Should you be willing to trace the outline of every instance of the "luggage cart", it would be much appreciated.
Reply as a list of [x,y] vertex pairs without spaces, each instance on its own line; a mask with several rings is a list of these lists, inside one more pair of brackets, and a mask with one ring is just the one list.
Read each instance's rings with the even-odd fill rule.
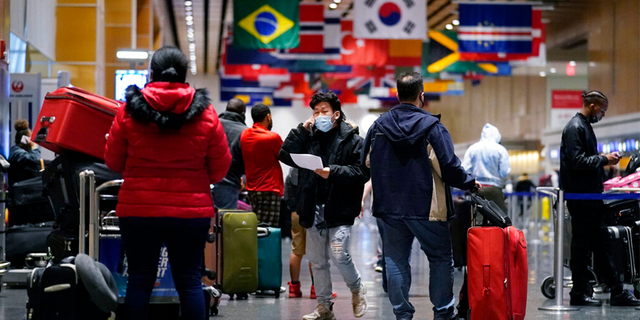
[[6,233],[7,229],[5,221],[6,221],[6,174],[9,167],[9,163],[7,161],[4,157],[0,155],[0,291],[2,290],[3,282],[2,278],[9,270],[11,263],[6,261]]
[[[117,201],[117,194],[105,192],[110,189],[120,188],[124,180],[120,179],[106,182],[95,188],[95,176],[92,171],[87,170],[80,173],[80,194],[84,195],[84,189],[88,181],[89,193],[89,204],[90,211],[89,216],[88,231],[84,231],[86,224],[84,212],[86,209],[84,196],[80,200],[80,234],[86,235],[84,241],[80,241],[79,251],[84,253],[84,246],[88,245],[89,256],[105,264],[114,276],[118,289],[119,303],[123,305],[126,292],[127,277],[126,272],[127,264],[121,241],[119,222],[114,205]],[[174,285],[170,267],[166,262],[167,267],[159,273],[160,284],[157,282],[152,294],[150,304],[180,305],[179,297]],[[210,303],[208,307],[208,315],[217,315],[221,293],[214,287],[203,286],[204,295]],[[166,255],[166,246],[161,250],[160,265],[164,261],[168,262]]]
[[[565,222],[564,224],[565,228],[563,241],[564,245],[563,256],[563,266],[568,269],[570,268],[571,229],[571,218],[566,209],[564,209],[565,214],[563,218]],[[599,278],[595,271],[595,263],[593,253],[591,255],[591,263],[587,268],[591,277],[589,285],[593,293],[604,293],[609,292],[610,288],[607,288]],[[541,291],[544,296],[549,299],[554,299],[556,295],[556,286],[554,276],[550,275],[544,279],[541,285]],[[554,230],[557,230],[558,220],[558,205],[565,205],[558,202],[558,196],[555,192],[551,192],[544,190],[540,190],[540,192],[551,196],[552,205],[551,206],[554,213],[553,217],[554,225]],[[572,288],[573,284],[572,280],[570,276],[563,277],[563,288]],[[555,232],[555,236],[560,233]]]

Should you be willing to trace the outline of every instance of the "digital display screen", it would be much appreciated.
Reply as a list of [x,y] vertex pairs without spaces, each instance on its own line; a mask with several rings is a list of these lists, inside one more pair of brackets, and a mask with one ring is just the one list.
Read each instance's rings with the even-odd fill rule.
[[148,81],[148,70],[116,70],[115,81],[115,99],[118,100],[125,101],[125,92],[127,87],[131,85],[135,85],[141,89],[143,88]]

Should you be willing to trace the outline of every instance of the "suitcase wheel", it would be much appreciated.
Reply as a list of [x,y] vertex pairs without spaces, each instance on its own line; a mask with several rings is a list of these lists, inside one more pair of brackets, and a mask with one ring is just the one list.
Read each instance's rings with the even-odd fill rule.
[[279,299],[280,295],[279,289],[276,289],[275,292],[275,298],[278,299]]
[[541,287],[541,291],[544,296],[549,299],[554,299],[556,290],[553,276],[547,276],[543,281]]
[[237,294],[237,299],[242,300],[248,300],[248,293],[241,293]]

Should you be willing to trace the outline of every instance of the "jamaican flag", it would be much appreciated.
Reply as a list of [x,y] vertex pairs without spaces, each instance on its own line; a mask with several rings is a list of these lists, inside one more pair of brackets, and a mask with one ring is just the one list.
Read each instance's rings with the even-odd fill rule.
[[423,42],[422,68],[421,72],[423,76],[433,78],[440,78],[440,72],[463,74],[474,73],[481,74],[498,74],[498,68],[495,64],[489,63],[479,63],[467,61],[460,61],[460,55],[458,51],[457,31],[428,31],[429,42]]
[[236,0],[234,3],[234,46],[244,48],[257,49],[262,48],[279,49],[296,48],[299,44],[299,0]]

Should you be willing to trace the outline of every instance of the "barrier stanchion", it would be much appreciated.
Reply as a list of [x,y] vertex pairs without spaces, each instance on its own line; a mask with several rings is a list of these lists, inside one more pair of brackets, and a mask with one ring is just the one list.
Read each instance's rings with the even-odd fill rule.
[[536,189],[540,191],[558,191],[558,201],[556,213],[556,227],[554,233],[554,242],[555,246],[554,255],[554,267],[555,289],[555,305],[549,306],[542,306],[538,308],[539,310],[550,311],[576,311],[581,309],[579,308],[570,306],[568,307],[563,305],[564,274],[563,255],[564,222],[564,191],[555,189],[555,188],[544,187]]
[[529,243],[534,244],[538,244],[540,243],[538,227],[540,211],[539,200],[540,202],[539,193],[536,191],[534,194],[533,207],[534,229],[534,239],[530,241],[529,242]]

